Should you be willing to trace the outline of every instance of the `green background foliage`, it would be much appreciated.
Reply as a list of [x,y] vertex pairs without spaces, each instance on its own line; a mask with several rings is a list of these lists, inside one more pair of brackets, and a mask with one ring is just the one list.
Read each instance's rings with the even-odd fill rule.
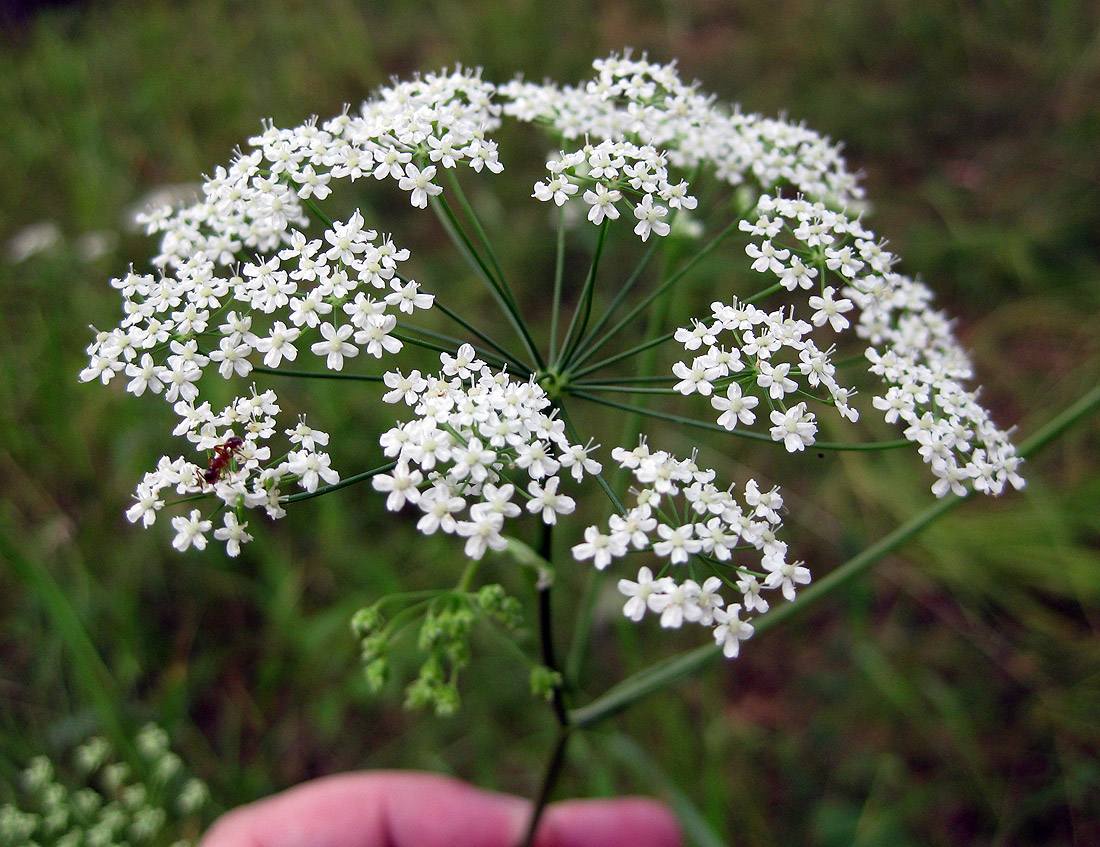
[[[209,173],[268,118],[283,126],[338,112],[392,77],[459,63],[483,66],[488,78],[582,79],[592,59],[631,44],[748,110],[786,114],[846,143],[849,164],[864,171],[873,228],[936,290],[975,359],[995,419],[1027,435],[1099,381],[1100,348],[1100,28],[1094,2],[809,0],[557,2],[424,0],[384,4],[335,1],[172,2],[87,3],[42,14],[0,34],[0,231],[6,241],[31,224],[52,220],[62,235],[54,248],[21,262],[0,258],[0,789],[17,761],[86,734],[160,722],[225,807],[320,774],[356,767],[416,767],[448,771],[498,789],[533,794],[554,727],[547,708],[529,699],[525,667],[486,629],[463,685],[464,709],[451,720],[402,712],[397,686],[373,699],[362,682],[348,622],[354,610],[387,592],[453,580],[463,564],[454,541],[418,538],[361,487],[301,505],[231,562],[218,549],[176,556],[164,525],[145,533],[122,517],[137,479],[167,451],[172,413],[162,401],[76,383],[91,325],[112,326],[120,307],[106,280],[150,256],[154,245],[128,228],[127,216],[149,191]],[[1100,455],[1091,419],[1027,464],[1025,492],[966,504],[843,593],[747,645],[742,657],[660,694],[573,743],[563,793],[653,792],[677,802],[697,844],[1090,844],[1100,839]],[[822,574],[927,505],[929,478],[913,455],[847,454],[791,467],[788,523],[799,555]],[[690,643],[618,619],[613,602],[597,620],[590,693]],[[369,467],[379,405],[325,385],[290,402],[323,413],[342,470]],[[450,267],[420,258],[416,276],[429,286]],[[495,576],[522,596],[527,585],[500,565]],[[88,257],[88,233],[101,235],[106,252]],[[728,458],[752,466],[756,454]]]

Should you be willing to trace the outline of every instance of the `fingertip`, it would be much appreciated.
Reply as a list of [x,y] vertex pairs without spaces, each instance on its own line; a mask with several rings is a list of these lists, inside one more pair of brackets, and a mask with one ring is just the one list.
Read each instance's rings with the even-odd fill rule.
[[574,800],[561,802],[548,807],[535,840],[535,847],[682,847],[683,839],[679,825],[669,808],[663,804],[648,798],[633,797],[607,800]]
[[377,799],[378,781],[375,774],[340,774],[311,781],[233,810],[217,820],[200,841],[199,847],[311,847],[323,843],[338,847],[352,846],[350,832],[361,832],[367,840],[381,832],[384,824],[382,804]]

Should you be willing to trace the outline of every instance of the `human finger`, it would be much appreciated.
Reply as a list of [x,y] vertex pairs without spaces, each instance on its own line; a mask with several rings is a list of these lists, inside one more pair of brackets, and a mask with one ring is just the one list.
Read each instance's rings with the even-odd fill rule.
[[[319,779],[229,813],[208,832],[199,847],[455,847],[518,847],[525,833],[530,813],[530,802],[517,797],[479,790],[461,781],[434,774],[397,771],[378,771],[338,775]],[[655,801],[639,798],[567,801],[546,808],[533,847],[681,847],[679,828],[668,809]]]
[[472,847],[515,847],[521,840],[530,804],[519,798],[482,791],[462,782],[436,774],[394,771],[341,774],[318,779],[236,810],[221,818],[204,837],[199,847],[452,847],[457,844]]

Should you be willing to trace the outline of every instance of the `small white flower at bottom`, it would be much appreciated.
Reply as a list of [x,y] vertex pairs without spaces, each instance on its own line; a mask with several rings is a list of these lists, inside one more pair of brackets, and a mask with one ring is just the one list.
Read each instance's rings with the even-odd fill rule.
[[224,526],[214,531],[215,539],[226,542],[227,554],[231,557],[236,557],[240,554],[241,544],[251,541],[252,537],[246,530],[248,523],[239,523],[235,513],[227,512],[224,519]]
[[740,642],[751,637],[755,628],[747,622],[741,621],[739,617],[741,609],[740,604],[734,604],[725,609],[715,609],[713,613],[714,619],[718,624],[713,631],[716,643],[721,646],[724,656],[728,658],[734,658],[738,656],[740,647]]
[[210,520],[203,520],[199,509],[191,510],[189,517],[177,516],[172,519],[172,525],[177,534],[172,543],[174,548],[182,552],[193,546],[197,549],[201,550],[205,549],[207,542],[205,534],[210,531],[212,524]]

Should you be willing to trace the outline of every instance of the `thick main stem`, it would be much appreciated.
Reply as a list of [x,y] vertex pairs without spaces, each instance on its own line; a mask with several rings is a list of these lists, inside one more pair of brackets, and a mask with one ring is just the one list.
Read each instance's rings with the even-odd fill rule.
[[[522,846],[529,847],[532,843],[540,818],[548,803],[564,765],[566,745],[572,728],[568,719],[568,710],[564,699],[563,680],[557,659],[553,636],[551,596],[551,585],[541,584],[537,586],[538,596],[540,651],[543,665],[556,675],[551,694],[551,703],[558,726],[558,731],[553,749],[535,802]],[[549,562],[552,556],[552,525],[542,523],[538,551],[541,558]]]
[[522,847],[531,847],[542,814],[548,804],[551,795],[564,765],[566,748],[570,734],[570,727],[560,727],[537,797],[535,797],[534,805],[524,838],[521,843]]
[[[555,716],[560,726],[564,728],[568,727],[567,711],[564,699],[563,683],[560,678],[561,670],[558,663],[554,641],[551,596],[552,585],[540,584],[537,589],[538,594],[540,645],[542,664],[559,677],[552,689],[551,702]],[[552,525],[543,523],[541,528],[538,554],[547,562],[552,561]]]

